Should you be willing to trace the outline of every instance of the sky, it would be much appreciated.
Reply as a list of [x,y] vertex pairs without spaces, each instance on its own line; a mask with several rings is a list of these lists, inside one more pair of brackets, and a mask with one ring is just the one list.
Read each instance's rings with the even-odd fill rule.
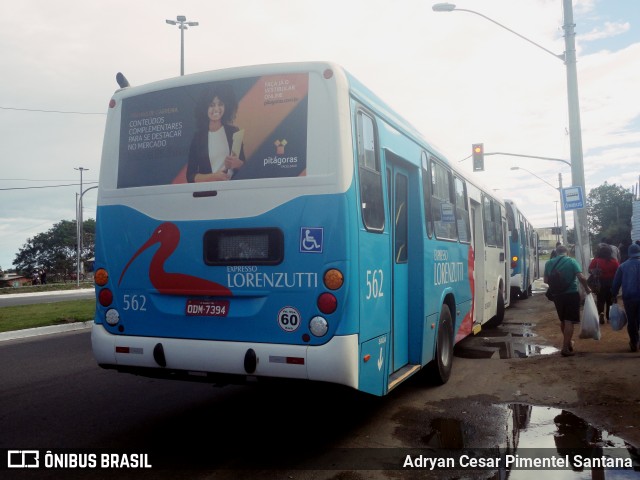
[[[248,0],[229,2],[156,0],[58,1],[23,0],[4,3],[0,10],[0,48],[3,66],[0,84],[0,268],[10,269],[22,245],[62,220],[75,220],[82,167],[84,219],[95,218],[97,189],[86,190],[97,185],[107,105],[117,86],[115,75],[121,71],[133,86],[180,75],[180,30],[164,21],[182,15],[200,24],[184,32],[185,74],[243,65],[299,61],[328,60],[342,65],[411,123],[460,168],[471,172],[471,144],[483,142],[486,153],[503,152],[527,156],[487,155],[484,171],[471,173],[500,196],[516,201],[535,228],[559,224],[559,173],[564,187],[572,186],[570,167],[563,162],[530,158],[541,157],[570,161],[566,66],[552,53],[564,53],[563,0],[459,0],[455,6],[479,13],[533,41],[537,47],[479,15],[465,11],[433,12],[433,0],[325,0],[318,2],[295,0]],[[573,0],[577,56],[577,70],[586,193],[606,182],[630,189],[637,185],[640,172],[640,0]],[[566,225],[573,227],[573,216],[569,210]]]

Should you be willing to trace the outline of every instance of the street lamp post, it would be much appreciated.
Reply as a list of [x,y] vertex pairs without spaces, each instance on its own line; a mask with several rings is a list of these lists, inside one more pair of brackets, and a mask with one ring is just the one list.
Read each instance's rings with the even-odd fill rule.
[[[562,200],[562,175],[559,171],[558,177],[559,187],[555,187],[550,183],[545,180],[534,173],[522,167],[514,166],[516,167],[511,167],[511,170],[523,170],[534,176],[548,185],[559,193],[560,197],[560,206],[562,226],[561,230],[562,232],[563,244],[567,245],[568,242],[567,237],[565,214],[564,204]],[[556,214],[557,212],[557,204],[556,206]]]
[[[554,201],[556,208],[556,227],[558,227],[558,203],[559,201],[557,200],[555,201]],[[556,242],[560,241],[559,240],[559,235],[556,229]]]
[[[518,33],[482,14],[473,10],[457,8],[455,4],[447,3],[439,3],[432,6],[433,11],[438,12],[464,11],[478,15],[505,29],[564,62],[566,66],[567,79],[568,110],[571,158],[572,185],[580,187],[586,196],[580,119],[577,80],[575,40],[575,29],[574,31],[572,0],[563,0],[564,21],[563,28],[565,32],[565,54],[558,55]],[[590,260],[590,246],[586,213],[586,209],[582,208],[574,211],[574,216],[577,244],[576,252],[583,271],[587,271]]]
[[80,193],[77,197],[76,213],[77,233],[77,260],[76,281],[78,287],[80,282],[81,266],[82,238],[83,231],[82,224],[82,206],[83,184],[83,172],[89,170],[88,168],[80,167],[74,169],[80,171]]
[[181,37],[180,70],[180,76],[184,75],[184,30],[188,29],[189,26],[197,26],[200,24],[197,22],[186,22],[186,16],[180,15],[175,20],[171,20],[167,19],[165,23],[172,25],[177,25],[181,32]]

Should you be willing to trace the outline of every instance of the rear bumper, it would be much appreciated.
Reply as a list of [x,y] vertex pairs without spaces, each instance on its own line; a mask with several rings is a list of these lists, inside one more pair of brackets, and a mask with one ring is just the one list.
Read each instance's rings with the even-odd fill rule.
[[[358,389],[358,354],[359,348],[357,335],[337,336],[322,346],[289,345],[245,342],[237,342],[113,335],[100,324],[93,324],[91,338],[94,357],[101,367],[155,377],[168,377],[202,381],[223,377],[264,377],[329,382]],[[255,359],[253,367],[247,370],[245,361],[250,350]],[[164,361],[158,362],[158,355],[154,356],[154,349],[161,349]]]

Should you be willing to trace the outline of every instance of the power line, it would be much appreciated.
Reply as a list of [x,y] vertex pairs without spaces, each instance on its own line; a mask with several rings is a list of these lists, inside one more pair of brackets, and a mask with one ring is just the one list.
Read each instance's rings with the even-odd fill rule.
[[4,107],[0,106],[1,111],[2,110],[25,111],[39,113],[49,113],[68,114],[91,115],[106,115],[106,112],[87,112],[67,111],[53,110],[33,109],[10,107]]
[[74,179],[37,179],[17,178],[12,178],[4,179],[0,178],[0,181],[17,181],[38,182],[59,181],[74,181]]
[[[78,186],[81,184],[77,183],[76,183],[71,184],[51,185],[45,186],[41,186],[23,187],[1,188],[0,187],[0,191],[17,190],[39,189],[48,188],[66,187],[71,186]],[[97,182],[86,182],[84,183],[90,184],[99,183]]]

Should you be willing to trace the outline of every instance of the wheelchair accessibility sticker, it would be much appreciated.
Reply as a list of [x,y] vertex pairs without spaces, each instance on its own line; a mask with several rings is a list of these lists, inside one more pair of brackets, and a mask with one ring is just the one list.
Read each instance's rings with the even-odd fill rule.
[[322,253],[323,249],[323,227],[302,227],[300,237],[300,253]]

